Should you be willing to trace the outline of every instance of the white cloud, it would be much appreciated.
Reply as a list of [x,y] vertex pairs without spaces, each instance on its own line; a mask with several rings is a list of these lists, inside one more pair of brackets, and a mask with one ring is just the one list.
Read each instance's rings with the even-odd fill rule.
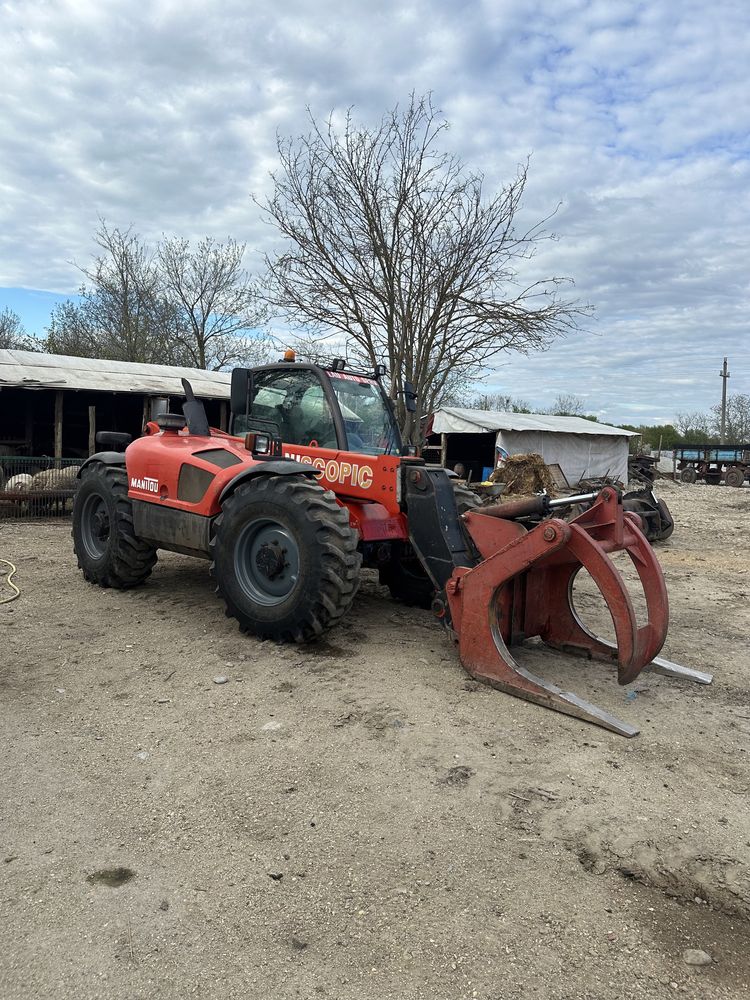
[[510,360],[496,371],[495,384],[544,406],[560,391],[577,392],[609,420],[639,412],[664,420],[680,409],[706,408],[719,394],[718,366],[725,353],[734,361],[731,388],[750,392],[745,343],[750,300],[747,269],[750,210],[750,115],[746,79],[750,56],[750,8],[733,0],[611,4],[608,0],[539,0],[535,3],[420,1],[398,3],[256,3],[159,0],[140,10],[124,0],[101,2],[0,3],[0,307],[4,285],[72,292],[80,279],[70,261],[87,261],[98,216],[154,239],[163,232],[244,239],[257,252],[272,238],[248,195],[263,192],[275,162],[275,135],[303,132],[307,104],[318,117],[355,104],[358,117],[373,123],[395,101],[430,90],[453,125],[445,140],[471,167],[485,172],[489,189],[501,184],[533,152],[523,219],[533,221],[561,205],[552,225],[563,238],[544,245],[528,269],[530,278],[564,273],[576,279],[576,294],[597,307],[591,333],[565,340],[544,355]]

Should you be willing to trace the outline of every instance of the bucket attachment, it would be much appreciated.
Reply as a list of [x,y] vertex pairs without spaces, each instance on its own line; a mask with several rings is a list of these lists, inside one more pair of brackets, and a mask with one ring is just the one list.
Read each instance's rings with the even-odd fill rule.
[[[492,507],[464,514],[463,522],[482,560],[476,566],[457,566],[444,587],[452,626],[457,638],[461,662],[470,675],[508,693],[601,726],[626,737],[637,735],[638,729],[521,667],[509,650],[529,638],[538,636],[551,648],[616,665],[619,684],[630,684],[645,667],[708,684],[712,677],[657,658],[667,635],[668,600],[661,568],[639,526],[639,517],[624,511],[619,491],[608,487],[600,492],[591,506],[571,522],[552,517],[529,529],[509,517],[523,516],[523,502]],[[582,567],[588,571],[606,603],[613,622],[616,640],[614,645],[591,632],[576,613],[572,598],[574,580]],[[647,621],[639,626],[626,585],[608,553],[626,550],[639,576],[646,602]]]

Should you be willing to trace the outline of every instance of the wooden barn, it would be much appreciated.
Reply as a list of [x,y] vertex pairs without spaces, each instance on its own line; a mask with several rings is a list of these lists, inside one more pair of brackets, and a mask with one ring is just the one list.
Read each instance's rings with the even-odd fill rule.
[[64,458],[84,458],[96,450],[95,435],[98,430],[125,431],[137,437],[148,419],[173,407],[179,412],[183,398],[182,377],[190,381],[197,397],[204,400],[211,425],[223,428],[227,427],[230,373],[148,364],[140,364],[0,349],[0,456],[46,456],[59,461]]

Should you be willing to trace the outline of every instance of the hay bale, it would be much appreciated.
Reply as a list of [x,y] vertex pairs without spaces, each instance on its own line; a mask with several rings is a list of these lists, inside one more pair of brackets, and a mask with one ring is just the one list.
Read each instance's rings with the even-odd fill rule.
[[30,486],[30,493],[46,494],[72,491],[75,487],[76,479],[80,466],[76,465],[57,469],[50,469],[39,472],[34,475]]
[[540,455],[535,453],[510,455],[504,462],[502,466],[494,471],[491,476],[492,482],[505,484],[504,497],[511,496],[532,495],[545,490],[552,497],[556,496],[555,486],[549,470]]

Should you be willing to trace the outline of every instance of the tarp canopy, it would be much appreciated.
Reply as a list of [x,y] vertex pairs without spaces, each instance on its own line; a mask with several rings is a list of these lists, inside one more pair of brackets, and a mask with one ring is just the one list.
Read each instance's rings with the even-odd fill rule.
[[583,434],[598,436],[616,436],[628,438],[636,433],[579,417],[520,413],[501,411],[486,411],[445,406],[433,414],[431,433],[484,433],[492,431],[540,431],[552,433]]
[[495,448],[503,448],[509,455],[534,453],[539,454],[547,465],[559,464],[569,483],[574,486],[581,478],[613,477],[623,483],[628,481],[628,438],[604,435],[553,433],[538,431],[498,431],[496,437]]
[[[534,453],[540,454],[546,464],[559,464],[571,486],[583,478],[610,476],[627,483],[628,439],[635,433],[578,417],[570,417],[486,411],[449,407],[445,407],[434,413],[431,432],[438,434],[485,434],[494,437],[494,450],[503,449],[508,455]],[[495,464],[493,455],[488,448],[487,464]]]

